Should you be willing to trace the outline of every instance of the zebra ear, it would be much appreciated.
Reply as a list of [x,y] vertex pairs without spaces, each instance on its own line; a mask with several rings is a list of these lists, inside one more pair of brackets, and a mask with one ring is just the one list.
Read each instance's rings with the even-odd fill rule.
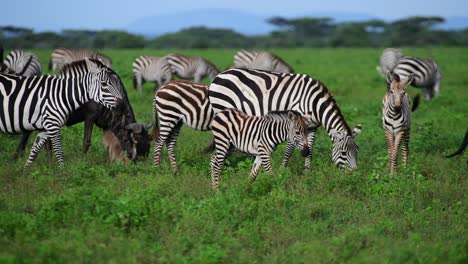
[[361,130],[362,126],[363,125],[359,124],[353,129],[352,133],[352,137],[354,138],[361,133]]
[[412,83],[415,75],[416,74],[412,73],[408,76],[407,82],[406,80],[406,85],[408,85]]
[[345,135],[343,134],[345,133],[342,133],[333,128],[329,130],[329,132],[331,136],[334,140],[339,140],[343,139]]
[[98,73],[100,71],[99,68],[96,63],[93,62],[87,58],[85,58],[86,64],[89,72],[94,73]]
[[393,75],[391,71],[387,70],[386,73],[386,79],[387,83],[392,83],[393,81]]
[[294,111],[288,111],[288,118],[292,120],[297,120],[298,118],[298,114]]

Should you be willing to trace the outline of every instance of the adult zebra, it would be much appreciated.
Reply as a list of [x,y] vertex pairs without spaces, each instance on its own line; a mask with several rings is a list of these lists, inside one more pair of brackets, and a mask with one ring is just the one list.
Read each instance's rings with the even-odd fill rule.
[[[218,75],[212,82],[209,88],[209,99],[215,113],[227,108],[237,108],[248,115],[263,116],[272,111],[295,110],[306,117],[309,129],[308,139],[310,152],[305,161],[306,168],[310,170],[313,145],[318,127],[323,126],[326,130],[333,143],[332,159],[340,168],[345,167],[352,169],[357,168],[357,156],[358,148],[354,141],[354,137],[361,131],[359,125],[352,131],[346,122],[335,100],[323,83],[304,74],[289,74],[250,69],[230,69]],[[288,144],[282,166],[286,165],[292,153],[293,145]]]
[[220,72],[214,64],[203,58],[194,56],[189,56],[178,54],[168,54],[167,57],[168,62],[171,67],[173,73],[177,74],[180,78],[187,79],[194,79],[194,82],[199,83],[204,77],[208,77],[211,80],[215,78]]
[[122,101],[122,95],[109,76],[109,68],[99,69],[94,62],[87,60],[89,72],[78,78],[67,78],[49,75],[26,77],[4,74],[0,74],[0,101],[3,111],[0,112],[0,129],[1,133],[15,134],[35,130],[40,131],[35,140],[25,167],[30,166],[47,140],[50,139],[60,168],[64,168],[64,164],[60,128],[64,126],[69,115],[89,100],[93,100],[109,108],[116,108]]
[[94,59],[101,60],[107,67],[112,68],[112,60],[107,56],[94,50],[78,49],[57,48],[52,52],[51,57],[49,61],[48,68],[50,70],[54,70],[62,68],[64,65],[72,63],[72,62],[82,60],[86,58],[90,59]]
[[24,76],[28,76],[41,75],[42,73],[42,67],[40,62],[38,58],[34,53],[26,51],[20,50],[13,50],[9,52],[4,61],[4,65],[8,68],[12,70],[16,75]]
[[169,156],[172,168],[176,171],[177,167],[175,148],[178,135],[181,127],[183,123],[195,130],[199,130],[203,131],[210,130],[210,125],[214,115],[208,99],[208,86],[203,84],[199,84],[183,80],[176,80],[163,85],[155,94],[153,102],[153,107],[156,123],[159,121],[159,127],[157,123],[154,128],[153,137],[155,141],[154,150],[154,165],[159,165],[162,148],[166,143],[168,150]]
[[[94,124],[101,128],[105,131],[109,130],[114,134],[123,150],[125,150],[131,160],[135,160],[139,156],[144,157],[148,155],[150,146],[148,140],[147,126],[136,123],[136,119],[123,84],[117,74],[111,69],[105,66],[100,60],[90,59],[99,70],[104,69],[108,70],[109,80],[122,96],[122,102],[118,109],[111,110],[100,104],[92,100],[85,103],[77,109],[69,114],[66,125],[71,126],[84,121],[83,153],[87,153],[91,143],[92,132]],[[78,78],[87,74],[90,70],[85,59],[81,61],[76,61],[61,68],[59,76],[63,77]],[[30,133],[29,131],[24,133],[21,141],[17,149],[17,156],[23,152],[26,146]]]
[[411,83],[412,86],[423,89],[426,101],[427,100],[440,95],[440,83],[442,76],[439,68],[436,62],[431,58],[422,58],[410,56],[402,56],[401,51],[397,49],[386,49],[381,57],[381,63],[380,70],[386,72],[381,72],[384,76],[388,70],[398,75],[403,80],[407,80],[410,74],[414,74],[414,77]]
[[279,57],[269,52],[265,51],[241,50],[234,55],[234,67],[239,68],[247,68],[263,70],[275,72],[290,73],[294,72],[293,68],[284,61]]
[[162,57],[148,56],[140,56],[133,62],[133,82],[134,88],[138,90],[141,94],[142,90],[142,86],[145,81],[154,82],[156,87],[160,87],[172,79],[172,71],[171,67],[168,62],[167,56]]

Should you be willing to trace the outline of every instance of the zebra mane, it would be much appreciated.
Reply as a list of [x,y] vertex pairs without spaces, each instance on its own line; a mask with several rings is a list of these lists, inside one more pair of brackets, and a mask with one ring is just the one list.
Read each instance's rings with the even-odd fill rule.
[[[87,68],[86,60],[83,59],[83,60],[74,61],[70,63],[66,64],[61,68],[60,73],[68,73],[75,70],[75,69],[84,67]],[[95,59],[87,59],[89,60],[96,64],[100,69],[104,68],[108,68],[109,70],[113,71],[112,69],[107,67],[101,60]]]
[[291,73],[294,73],[294,69],[280,57],[275,54],[271,53],[276,59],[285,65],[290,69]]

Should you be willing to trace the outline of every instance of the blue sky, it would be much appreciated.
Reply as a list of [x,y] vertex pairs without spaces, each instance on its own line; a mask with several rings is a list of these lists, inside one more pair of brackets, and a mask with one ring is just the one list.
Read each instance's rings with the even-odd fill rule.
[[283,1],[267,0],[232,0],[228,1],[212,0],[178,0],[168,1],[134,0],[130,1],[110,0],[44,0],[40,1],[30,0],[12,0],[1,3],[2,11],[0,17],[0,25],[12,25],[30,27],[37,31],[68,29],[117,29],[124,28],[134,21],[144,17],[162,14],[170,14],[206,8],[222,8],[235,9],[253,14],[266,16],[277,15],[290,17],[327,12],[366,14],[388,20],[400,18],[412,15],[437,15],[447,17],[468,16],[468,1],[464,0],[389,0],[385,1],[365,0],[292,0]]

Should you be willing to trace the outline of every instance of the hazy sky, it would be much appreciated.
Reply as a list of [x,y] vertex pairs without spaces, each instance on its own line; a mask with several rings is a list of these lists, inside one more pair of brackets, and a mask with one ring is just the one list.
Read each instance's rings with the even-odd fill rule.
[[228,1],[214,0],[167,0],[163,1],[139,0],[126,1],[116,0],[75,0],[71,1],[65,0],[8,0],[1,3],[0,25],[12,25],[29,27],[39,31],[46,30],[56,30],[65,28],[82,29],[115,29],[122,28],[142,17],[160,14],[169,14],[197,9],[212,8],[227,8],[240,10],[254,14],[287,16],[291,17],[300,15],[315,14],[322,12],[339,12],[365,14],[389,20],[414,15],[437,15],[447,17],[468,15],[468,0],[388,0],[384,1],[370,0],[289,0],[285,1],[265,0],[232,0]]

